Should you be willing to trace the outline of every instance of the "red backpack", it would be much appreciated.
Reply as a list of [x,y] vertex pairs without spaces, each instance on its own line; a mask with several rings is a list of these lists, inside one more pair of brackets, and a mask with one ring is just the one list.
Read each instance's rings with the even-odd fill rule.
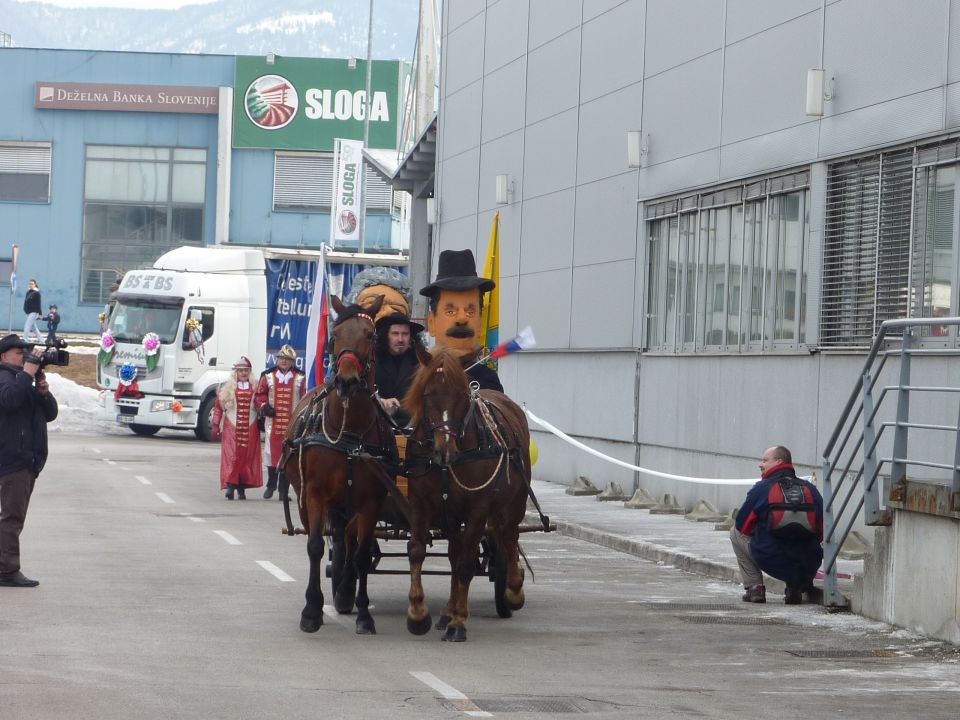
[[820,536],[820,521],[811,489],[800,480],[787,478],[772,484],[768,492],[768,528],[771,535],[781,539],[804,540]]

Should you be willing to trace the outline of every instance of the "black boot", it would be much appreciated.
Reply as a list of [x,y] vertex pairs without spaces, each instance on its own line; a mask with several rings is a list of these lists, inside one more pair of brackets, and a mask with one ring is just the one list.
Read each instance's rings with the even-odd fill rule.
[[227,489],[225,495],[226,499],[231,501],[235,499],[234,498],[235,486],[231,484],[228,484]]
[[238,500],[246,500],[245,490],[244,486],[237,485],[237,489],[238,495]]
[[264,499],[270,499],[273,495],[277,487],[277,470],[273,467],[267,467],[268,477],[267,485],[264,491],[263,496]]

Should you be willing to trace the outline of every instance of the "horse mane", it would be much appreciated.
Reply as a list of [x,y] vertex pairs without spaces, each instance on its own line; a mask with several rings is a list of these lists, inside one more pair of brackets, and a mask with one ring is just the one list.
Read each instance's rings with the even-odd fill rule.
[[434,350],[430,362],[426,365],[421,365],[414,378],[408,391],[403,400],[403,406],[411,416],[411,422],[414,426],[421,420],[424,410],[426,387],[438,371],[442,371],[446,380],[450,381],[455,388],[463,388],[464,392],[469,386],[469,378],[464,370],[458,354],[446,348],[439,348]]

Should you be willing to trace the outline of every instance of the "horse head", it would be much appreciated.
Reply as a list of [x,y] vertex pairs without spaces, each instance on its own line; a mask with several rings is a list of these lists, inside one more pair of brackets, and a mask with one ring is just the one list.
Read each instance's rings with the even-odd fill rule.
[[415,427],[420,427],[433,442],[434,460],[444,466],[459,453],[459,443],[463,422],[470,405],[470,381],[463,368],[459,355],[447,348],[438,348],[433,355],[417,344],[416,352],[421,365],[412,383],[404,403],[411,413],[412,421]]
[[375,340],[374,319],[382,304],[384,298],[380,295],[368,308],[357,305],[344,306],[337,296],[332,296],[332,305],[338,316],[333,329],[333,349],[335,353],[335,365],[334,386],[341,397],[349,398],[360,388],[368,389],[373,387],[374,379],[373,353]]

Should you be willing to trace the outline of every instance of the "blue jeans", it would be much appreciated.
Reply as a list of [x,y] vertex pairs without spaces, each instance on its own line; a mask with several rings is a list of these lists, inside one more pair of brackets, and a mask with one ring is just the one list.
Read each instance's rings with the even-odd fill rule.
[[31,328],[37,339],[37,343],[42,342],[42,336],[38,324],[39,313],[33,312],[27,314],[23,332],[25,342],[30,342],[30,336]]

